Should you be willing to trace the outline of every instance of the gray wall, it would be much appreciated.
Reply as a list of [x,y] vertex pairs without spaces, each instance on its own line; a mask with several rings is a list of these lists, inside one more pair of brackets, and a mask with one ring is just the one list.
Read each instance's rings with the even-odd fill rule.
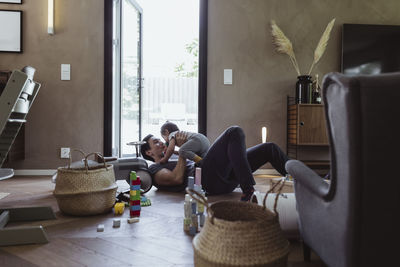
[[[269,140],[278,143],[282,148],[286,149],[286,96],[295,94],[296,73],[287,55],[279,54],[275,52],[271,37],[269,24],[271,19],[275,20],[278,25],[292,42],[300,68],[302,73],[307,73],[312,62],[314,50],[326,26],[331,19],[336,17],[336,21],[326,50],[318,65],[314,69],[313,74],[318,73],[320,77],[329,72],[340,70],[341,45],[341,24],[346,23],[387,24],[400,24],[400,17],[398,13],[400,6],[400,1],[394,0],[383,1],[375,0],[342,0],[338,1],[318,0],[305,0],[301,1],[287,0],[209,0],[208,73],[208,134],[211,139],[215,139],[221,131],[229,125],[236,124],[244,128],[247,138],[247,146],[256,145],[261,139],[261,126],[268,126],[270,133]],[[233,69],[233,85],[223,85],[223,68]]]
[[[23,10],[23,54],[0,53],[0,69],[19,69],[26,65],[34,66],[37,70],[35,80],[41,82],[42,86],[28,116],[28,122],[26,126],[26,160],[12,163],[11,166],[17,169],[45,169],[54,168],[66,162],[59,159],[59,147],[72,147],[81,148],[87,151],[101,151],[103,146],[103,36],[104,14],[103,1],[97,0],[81,0],[55,1],[55,36],[47,35],[47,0],[24,0],[22,5],[12,5],[0,4],[0,9],[6,9]],[[63,62],[71,64],[71,81],[60,81],[60,66]]]
[[[293,43],[302,73],[307,72],[311,63],[314,49],[326,25],[333,17],[337,18],[326,52],[314,72],[323,75],[328,72],[340,70],[341,25],[345,23],[400,24],[398,12],[400,5],[399,0],[343,0],[339,1],[317,0],[209,0],[208,75],[208,136],[213,140],[229,125],[240,125],[246,131],[248,147],[257,144],[261,139],[261,126],[269,126],[271,140],[286,148],[286,95],[294,95],[294,87],[297,76],[287,56],[274,52],[269,31],[269,22],[273,18]],[[78,0],[56,1],[56,19],[54,36],[47,35],[47,0],[24,0],[24,5],[12,5],[0,4],[0,9],[16,9],[24,11],[24,54],[0,53],[0,69],[9,69],[20,68],[28,64],[37,68],[36,79],[42,83],[42,87],[29,115],[26,132],[26,160],[12,164],[16,169],[46,168],[54,168],[64,163],[58,158],[60,147],[64,146],[81,148],[87,151],[102,151],[103,142],[103,0]],[[71,63],[71,81],[60,81],[60,63]],[[223,68],[233,68],[233,86],[223,85]]]

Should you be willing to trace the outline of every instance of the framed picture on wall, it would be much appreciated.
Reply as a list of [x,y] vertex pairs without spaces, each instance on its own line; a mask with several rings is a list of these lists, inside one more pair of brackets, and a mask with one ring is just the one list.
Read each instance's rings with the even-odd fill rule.
[[22,53],[22,11],[12,10],[0,10],[0,25],[2,25],[0,28],[0,52],[7,52]]
[[3,3],[20,4],[22,3],[22,0],[0,0],[0,4]]

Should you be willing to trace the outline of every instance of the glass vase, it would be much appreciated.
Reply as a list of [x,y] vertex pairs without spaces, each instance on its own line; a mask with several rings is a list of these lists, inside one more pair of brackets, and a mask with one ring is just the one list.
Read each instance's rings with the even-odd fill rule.
[[311,104],[312,102],[312,77],[308,75],[302,75],[297,77],[298,79],[296,83],[296,103],[301,104]]

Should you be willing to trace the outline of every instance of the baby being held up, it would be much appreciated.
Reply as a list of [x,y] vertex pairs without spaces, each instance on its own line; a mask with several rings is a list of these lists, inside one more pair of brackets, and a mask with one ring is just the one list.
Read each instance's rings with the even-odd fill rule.
[[[210,146],[210,142],[205,135],[199,133],[185,132],[187,135],[187,141],[180,147],[179,151],[179,155],[187,159],[189,159],[197,163],[199,163],[206,154]],[[168,144],[166,151],[163,158],[161,159],[160,163],[166,163],[171,156],[174,152],[176,143],[175,136],[179,131],[179,130],[176,124],[168,121],[162,125],[161,130],[161,134],[163,138]]]

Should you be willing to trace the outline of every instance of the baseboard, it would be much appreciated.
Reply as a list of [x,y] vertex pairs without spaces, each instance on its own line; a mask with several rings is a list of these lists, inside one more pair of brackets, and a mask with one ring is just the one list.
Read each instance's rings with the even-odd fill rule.
[[14,174],[17,176],[50,176],[56,173],[57,170],[55,169],[23,169],[19,170],[14,170]]
[[274,169],[260,169],[256,170],[253,174],[256,175],[281,175]]

